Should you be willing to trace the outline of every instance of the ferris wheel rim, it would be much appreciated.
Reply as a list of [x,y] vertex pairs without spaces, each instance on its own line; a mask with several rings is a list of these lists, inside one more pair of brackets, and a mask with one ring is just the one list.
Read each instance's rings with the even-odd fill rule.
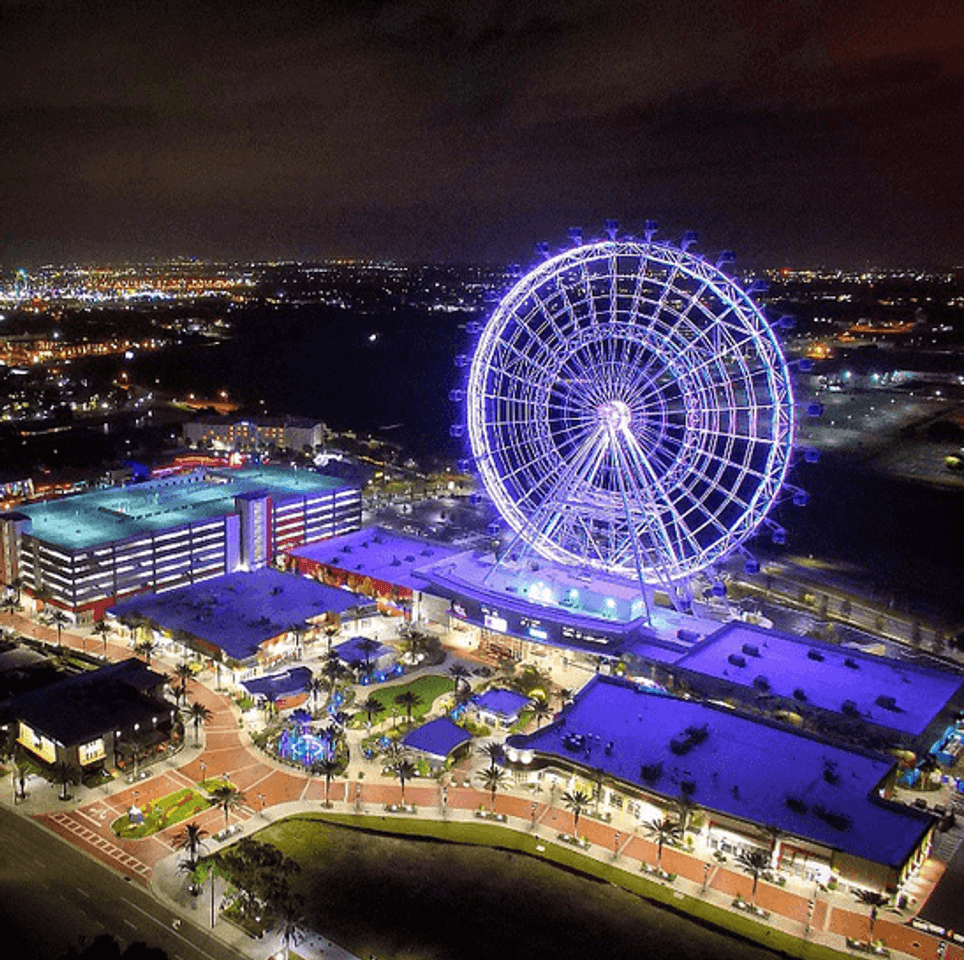
[[[765,518],[786,476],[793,439],[793,400],[789,372],[774,333],[747,293],[718,268],[670,243],[627,239],[581,245],[552,256],[517,281],[489,318],[472,360],[467,394],[469,439],[483,483],[509,527],[547,559],[629,574],[633,565],[646,582],[679,581],[719,559],[747,539]],[[609,319],[579,316],[568,292],[583,285],[579,310],[594,310],[597,297],[590,289],[611,283]],[[637,283],[629,317],[620,317],[616,305],[630,280]],[[649,315],[640,310],[639,283],[661,291],[658,306],[642,298]],[[642,264],[635,274],[621,274],[615,266],[622,260]],[[574,551],[572,532],[581,522],[584,550]],[[738,484],[727,492],[725,474],[735,466]],[[669,310],[666,302],[671,293],[684,303]],[[642,542],[646,559],[628,556]],[[608,261],[609,270],[587,269],[587,265]],[[714,337],[726,349],[705,349]],[[555,297],[565,302],[554,312],[549,302]],[[646,275],[650,264],[667,276]],[[596,535],[608,537],[608,546],[593,541]],[[705,305],[709,300],[721,306],[716,313]],[[770,426],[759,432],[760,415]],[[569,542],[556,534],[565,526]]]

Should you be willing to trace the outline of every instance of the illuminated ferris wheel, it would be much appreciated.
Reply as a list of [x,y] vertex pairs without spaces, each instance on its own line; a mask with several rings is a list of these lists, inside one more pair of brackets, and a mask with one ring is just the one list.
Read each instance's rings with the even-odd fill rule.
[[469,441],[484,486],[517,538],[549,560],[625,576],[678,590],[695,574],[728,556],[756,531],[777,498],[787,473],[794,434],[793,392],[787,365],[774,333],[753,300],[719,268],[690,252],[690,236],[679,246],[655,240],[649,228],[644,240],[616,239],[615,225],[609,225],[610,240],[583,244],[577,234],[574,247],[548,259],[519,280],[500,303],[483,330],[471,366],[466,398]]

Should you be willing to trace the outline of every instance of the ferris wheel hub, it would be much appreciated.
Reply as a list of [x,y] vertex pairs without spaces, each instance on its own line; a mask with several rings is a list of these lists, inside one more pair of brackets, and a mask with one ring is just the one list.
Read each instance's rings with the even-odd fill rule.
[[597,409],[598,419],[602,425],[613,431],[627,429],[632,420],[632,412],[630,408],[623,400],[611,400],[600,405]]

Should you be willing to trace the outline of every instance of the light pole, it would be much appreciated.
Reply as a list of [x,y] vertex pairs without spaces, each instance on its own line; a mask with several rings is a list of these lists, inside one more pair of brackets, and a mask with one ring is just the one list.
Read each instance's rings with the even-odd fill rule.
[[264,813],[265,805],[266,796],[262,793],[258,793],[258,797],[260,801],[261,809],[261,813],[264,818],[265,815]]
[[614,861],[618,858],[619,848],[620,834],[617,830],[614,835]]
[[206,764],[203,760],[199,763],[201,775],[201,781],[203,782],[205,779]]
[[537,804],[534,800],[531,804],[531,816],[532,828],[534,832],[536,825],[536,818]]
[[703,880],[702,884],[701,893],[705,894],[707,886],[708,881],[708,877],[710,866],[709,862],[705,862],[703,869]]

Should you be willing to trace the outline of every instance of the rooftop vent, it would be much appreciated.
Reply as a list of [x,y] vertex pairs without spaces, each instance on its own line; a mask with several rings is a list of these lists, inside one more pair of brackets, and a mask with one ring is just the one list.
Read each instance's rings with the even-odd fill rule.
[[741,648],[742,652],[748,656],[756,657],[760,657],[759,647],[756,644],[744,643]]
[[765,692],[770,690],[770,683],[766,676],[760,675],[754,679],[753,684],[754,688],[760,691]]
[[808,807],[806,803],[794,797],[787,797],[785,802],[787,807],[793,812],[804,816],[808,811]]
[[798,701],[802,702],[807,700],[805,692],[803,689],[798,687],[793,690],[793,698]]
[[680,787],[681,793],[685,796],[690,797],[695,793],[696,787],[696,782],[693,780],[684,780],[680,782]]
[[898,709],[895,696],[882,694],[877,696],[875,703],[885,710],[896,712]]
[[845,715],[853,717],[860,717],[860,712],[855,702],[848,699],[843,702],[841,709]]
[[727,659],[730,664],[739,667],[746,667],[746,658],[732,652]]
[[854,670],[859,669],[859,664],[851,657],[847,657],[844,661],[844,665],[849,668]]
[[819,662],[822,662],[825,658],[822,652],[818,650],[814,649],[807,650],[807,655],[808,659]]

